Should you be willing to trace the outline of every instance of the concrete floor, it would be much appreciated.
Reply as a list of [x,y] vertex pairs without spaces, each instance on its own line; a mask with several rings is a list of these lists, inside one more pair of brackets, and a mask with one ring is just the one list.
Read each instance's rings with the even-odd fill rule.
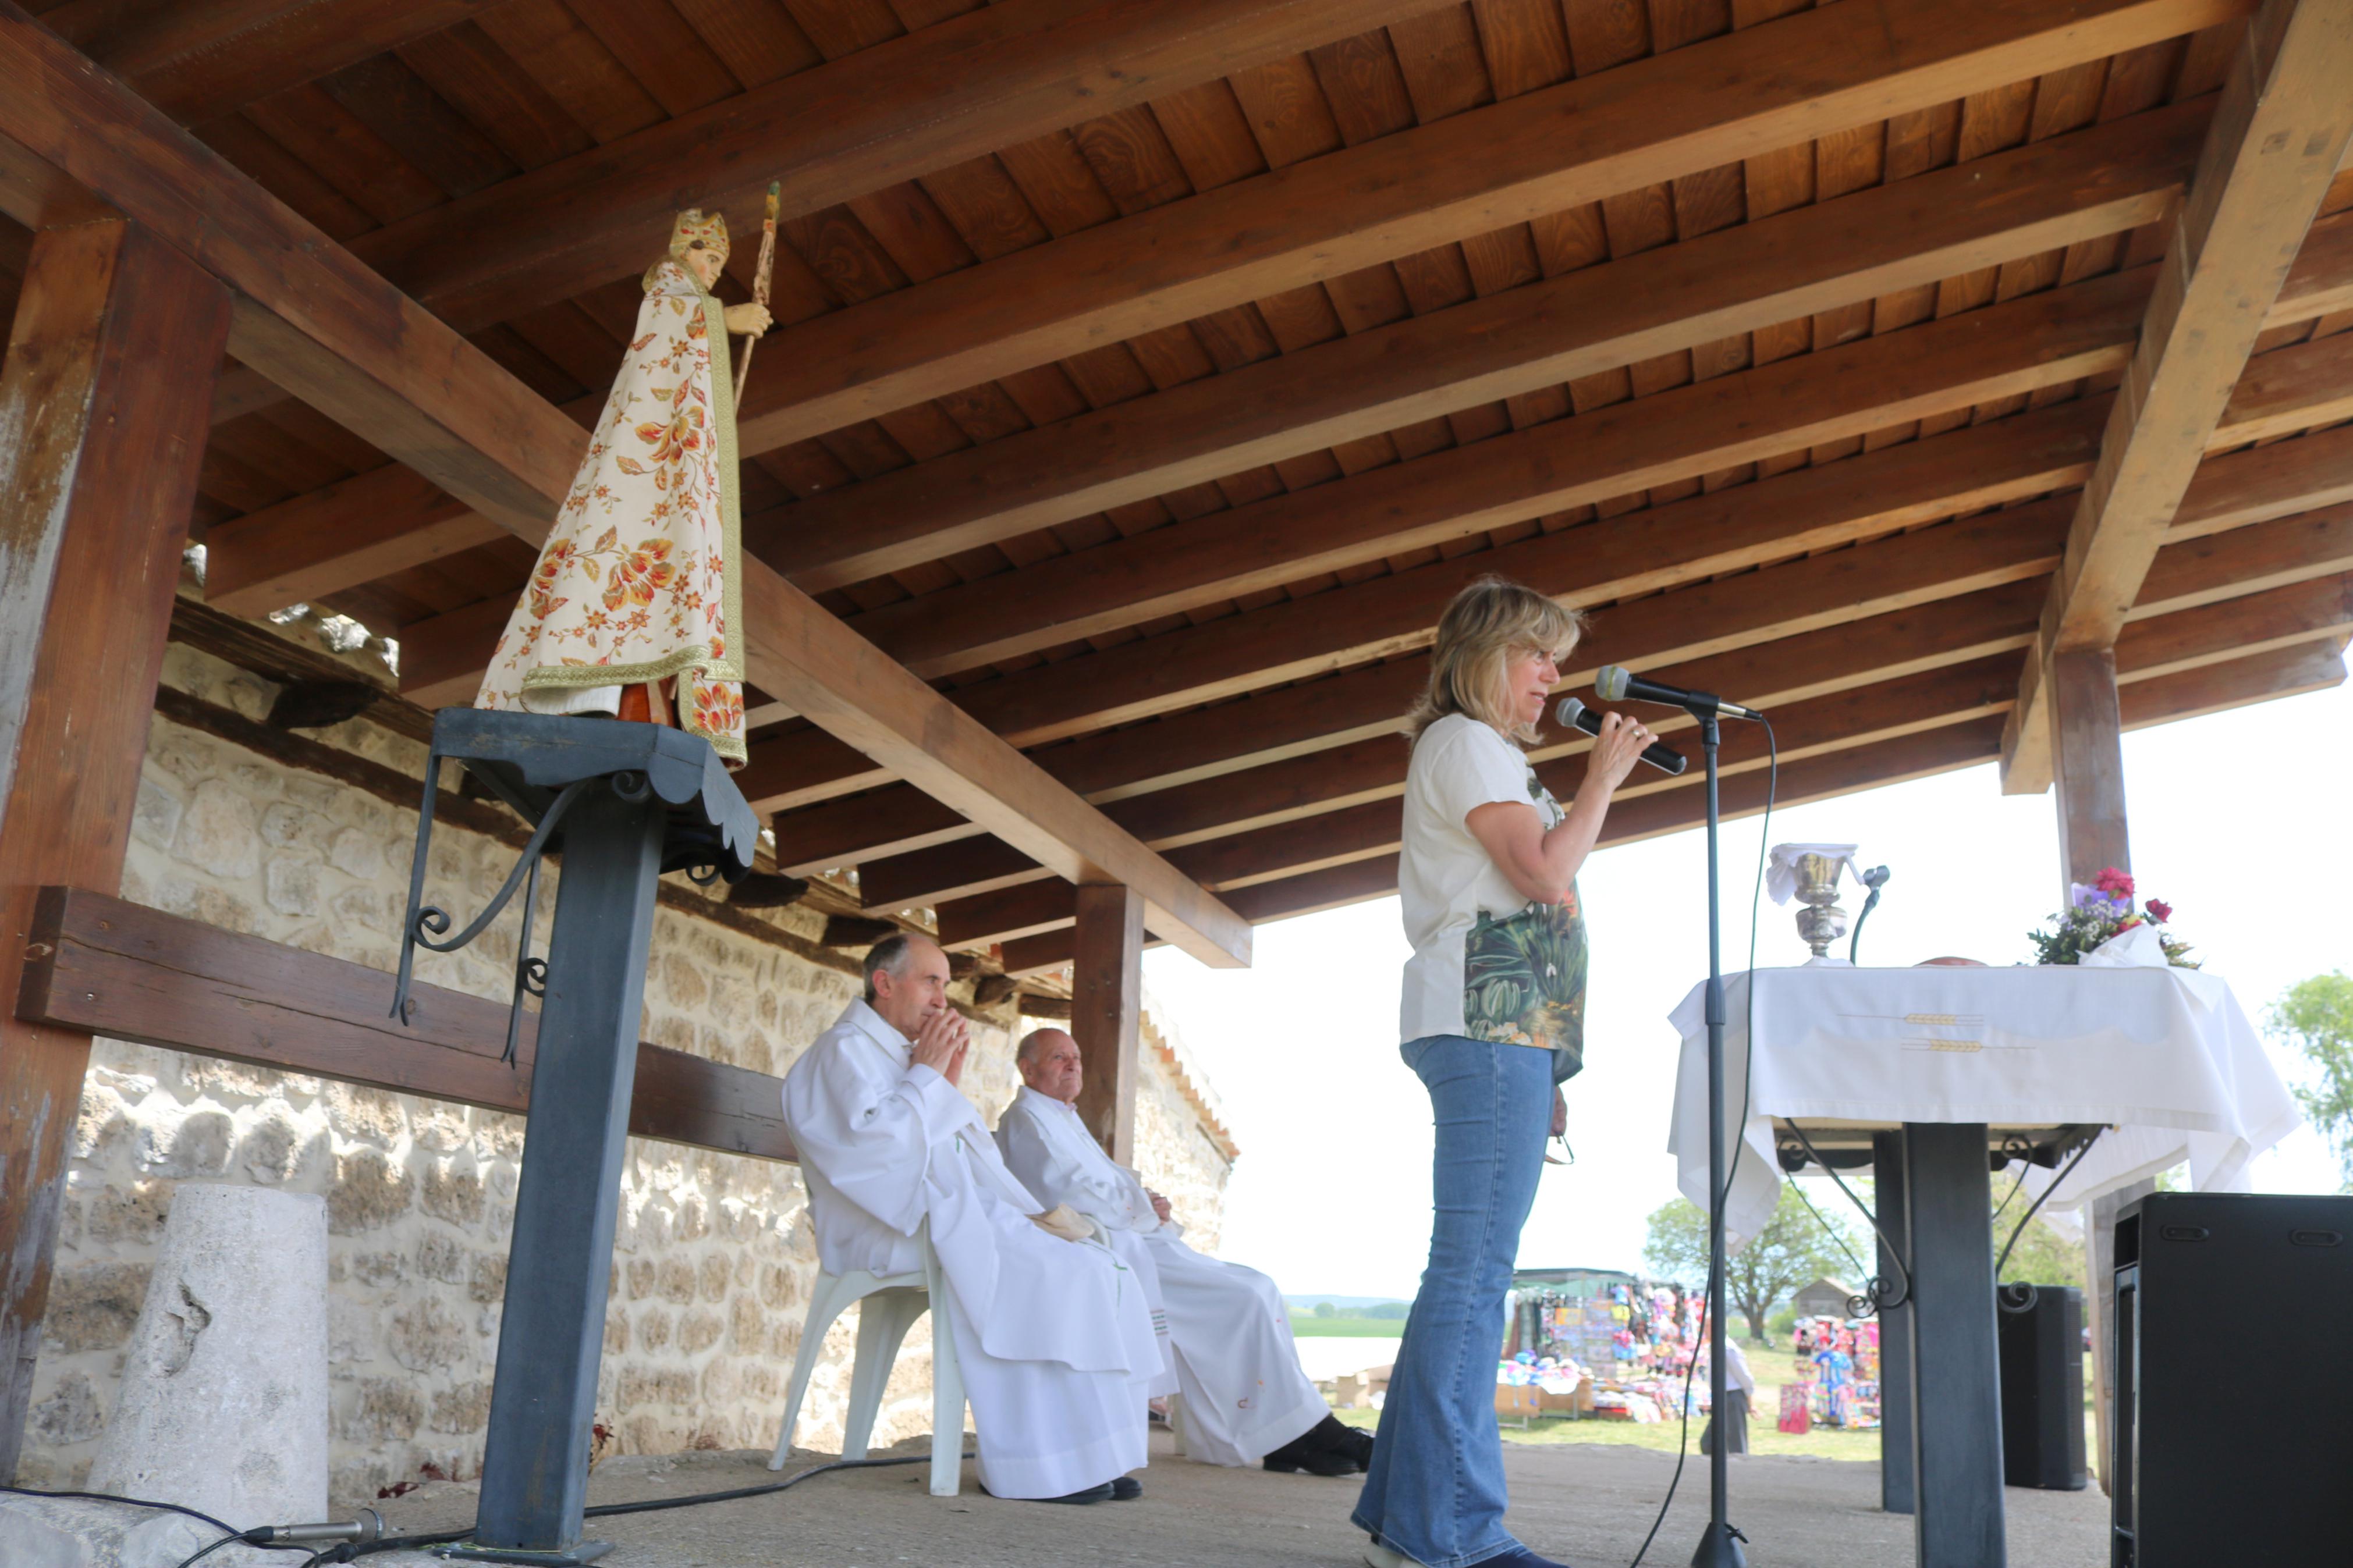
[[[1178,1460],[1158,1432],[1142,1500],[1074,1510],[992,1500],[977,1493],[967,1464],[964,1495],[934,1500],[924,1491],[924,1466],[829,1474],[780,1495],[592,1522],[591,1535],[616,1542],[610,1568],[1092,1568],[1106,1564],[1228,1568],[1357,1564],[1364,1537],[1346,1523],[1354,1483],[1208,1467]],[[1913,1562],[1911,1520],[1879,1511],[1875,1464],[1761,1456],[1734,1465],[1732,1521],[1748,1535],[1751,1568],[1890,1568]],[[1505,1446],[1514,1531],[1533,1548],[1580,1568],[1628,1564],[1648,1528],[1674,1467],[1672,1456],[1615,1446]],[[2083,1493],[2007,1492],[2010,1568],[2105,1568],[2105,1500],[2095,1489]],[[682,1495],[772,1481],[762,1454],[733,1452],[612,1459],[592,1478],[591,1504]],[[1647,1563],[1671,1568],[1688,1563],[1706,1511],[1706,1468],[1696,1454]],[[472,1488],[438,1484],[385,1506],[396,1531],[459,1528],[473,1517]],[[438,1560],[404,1552],[367,1559],[384,1568],[427,1568]]]

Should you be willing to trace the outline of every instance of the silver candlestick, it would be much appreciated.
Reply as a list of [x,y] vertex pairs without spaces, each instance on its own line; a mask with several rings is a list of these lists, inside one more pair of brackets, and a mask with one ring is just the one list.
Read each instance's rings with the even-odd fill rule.
[[1839,880],[1846,861],[1842,858],[1809,853],[1797,858],[1797,896],[1801,904],[1796,914],[1797,929],[1816,960],[1827,958],[1829,946],[1847,932],[1849,914],[1837,904]]

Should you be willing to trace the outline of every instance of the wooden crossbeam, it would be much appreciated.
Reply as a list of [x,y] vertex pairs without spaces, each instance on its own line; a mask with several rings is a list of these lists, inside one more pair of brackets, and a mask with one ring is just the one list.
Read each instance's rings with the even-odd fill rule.
[[[1134,655],[1098,668],[1096,696],[1117,698],[1121,680],[1152,679],[1182,691],[1191,672],[1245,674],[1261,663],[1283,663],[1303,673],[1419,647],[1446,601],[1472,574],[1494,570],[1577,604],[1604,603],[2081,482],[2105,404],[2085,399],[1615,518],[1606,530],[1574,530],[1255,611],[1141,644],[1159,650],[1151,672]],[[1039,752],[1041,766],[1099,804],[1128,793],[1392,731],[1424,675],[1418,655],[1300,687],[1080,740]],[[820,867],[863,861],[869,903],[894,909],[934,894],[876,858],[964,837],[970,830],[914,792],[887,789],[777,816],[779,850],[788,864]],[[2332,431],[2207,460],[2176,522],[2185,534],[2216,531],[2353,497],[2353,432]],[[985,855],[938,886],[968,889],[1003,874],[1000,858]],[[960,701],[979,703],[984,686],[958,693]]]
[[[1675,664],[1662,679],[1700,689],[1735,690],[1807,723],[1852,725],[1855,692],[1889,680],[1916,685],[1891,713],[1938,710],[1928,691],[1972,660],[1993,658],[2010,676],[2017,662],[2006,650],[2023,646],[2031,634],[2022,595],[1997,588],[1968,596],[1972,602],[1902,625],[1892,614]],[[2353,507],[2343,507],[2168,546],[2136,616],[2168,631],[2136,645],[2155,666],[2177,666],[2229,658],[2237,647],[2221,631],[2245,632],[2251,609],[2168,626],[2180,613],[2249,599],[2283,616],[2281,626],[2250,639],[2263,647],[2301,640],[2353,563]],[[1232,847],[1236,836],[1258,837],[1267,865],[1280,867],[1293,847],[1280,842],[1280,830],[1373,800],[1394,800],[1405,784],[1406,751],[1392,736],[1118,803],[1106,809],[1198,879],[1223,889],[1263,878],[1266,869]],[[944,940],[965,943],[992,941],[1069,918],[1025,867],[983,840],[902,857],[867,870],[865,880],[889,888],[944,876],[985,877],[994,888],[927,892]],[[1567,798],[1582,773],[1560,773],[1552,759],[1581,752],[1585,742],[1577,739],[1532,752],[1547,784]],[[1708,611],[1697,604],[1677,608],[1672,595],[1627,607],[1666,606],[1662,621],[1706,622]],[[2064,501],[2044,504],[2043,538],[2054,544]],[[1739,731],[1728,741],[1727,766],[1736,766],[1753,732]],[[1675,784],[1643,772],[1629,786],[1633,795]],[[1794,755],[1811,744],[1797,729],[1783,738]],[[1658,725],[1670,735],[1689,723],[1672,716]],[[1792,572],[1793,603],[1810,596]],[[1308,859],[1335,852],[1318,839]],[[1865,568],[1864,582],[1894,570]]]
[[[104,72],[95,69],[7,0],[0,3],[0,208],[31,226],[111,205],[230,286],[237,297],[229,343],[237,356],[523,539],[542,540],[588,440],[579,426]],[[963,813],[1071,868],[1111,867],[1145,898],[1162,925],[1208,963],[1247,962],[1248,927],[1152,854],[755,561],[744,562],[746,660],[753,683],[857,743],[902,776],[936,782]],[[964,768],[949,774],[934,766],[933,736],[952,737]]]
[[[1620,366],[2156,222],[2189,175],[2211,105],[2197,100],[1694,238],[1269,359],[824,492],[776,511],[763,556],[811,591],[847,584],[966,549]],[[1089,634],[1082,609],[1058,610],[1059,640]],[[918,668],[945,639],[902,650]],[[1082,586],[1066,571],[1050,595]]]
[[2003,746],[2003,788],[2010,793],[2040,793],[2051,779],[2052,704],[2043,679],[2052,657],[2062,651],[2111,647],[2195,468],[2241,383],[2247,360],[2353,133],[2353,0],[2268,0],[2250,26],[2222,91],[2200,163],[2179,215],[2137,349],[2103,442],[2101,459],[2086,485],[2034,649],[2026,663]]
[[[784,215],[803,215],[1098,117],[1430,9],[1443,0],[1002,0],[687,113],[432,209],[358,240],[356,252],[444,318],[470,331],[566,299],[643,268],[680,205],[725,211],[736,235],[756,234],[767,182],[781,175]],[[752,385],[800,353],[797,345],[763,356]],[[746,454],[775,445],[746,417]]]
[[1397,258],[1788,145],[2186,34],[2245,13],[2235,1],[1993,0],[1957,8],[1935,0],[1846,0],[1461,113],[1096,227],[802,324],[746,395],[746,450],[779,446],[1092,348]]
[[[55,887],[42,889],[29,941],[38,956],[26,966],[16,1009],[18,1018],[181,1051],[509,1112],[526,1112],[539,1016],[524,1016],[514,1064],[501,1062],[510,1012],[504,1004],[425,984],[411,988],[416,1005],[406,1026],[388,1016],[394,976],[360,964],[234,932],[94,892]],[[774,1160],[797,1158],[781,1114],[781,1079],[651,1044],[640,1044],[628,1122],[634,1135]]]
[[214,0],[213,4],[136,5],[119,0],[70,0],[40,15],[40,23],[131,85],[139,95],[184,124],[202,124],[277,93],[458,25],[495,5],[499,0]]
[[[1293,583],[1327,572],[1923,417],[2048,388],[2121,367],[2128,353],[2150,272],[2112,275],[1672,390],[1156,529],[994,580],[986,579],[857,616],[852,625],[921,673],[934,677],[1162,615]],[[1131,683],[1134,649],[1059,665],[973,689],[962,700],[1024,746],[1096,726],[1093,697]],[[1260,613],[1157,639],[1144,708],[1122,710],[1122,720],[1180,706],[1159,694],[1196,688],[1168,681],[1171,669],[1211,658],[1230,673],[1187,700],[1203,700],[1332,667],[1323,646],[1294,660],[1281,641],[1260,640],[1270,616]],[[476,687],[496,634],[459,612],[403,629],[404,646],[445,649],[403,670],[404,692],[431,706]],[[1288,616],[1293,628],[1345,614],[1335,603]],[[1369,585],[1345,595],[1352,606],[1381,590]],[[1356,658],[1376,651],[1367,631]],[[1410,632],[1425,635],[1436,608]]]
[[[2120,691],[2124,728],[2137,730],[2333,687],[2347,679],[2343,634],[2339,634],[2135,682]],[[2002,723],[1998,714],[1957,723],[1937,726],[1876,745],[1827,753],[1792,763],[1779,772],[1776,810],[1999,761]],[[1396,855],[1391,851],[1242,889],[1229,895],[1234,905],[1261,923],[1389,896],[1397,887]],[[1685,787],[1637,796],[1614,806],[1600,840],[1604,848],[1688,830],[1703,818],[1700,791]],[[1071,931],[1065,926],[1004,943],[1000,953],[1008,974],[1030,975],[1060,968],[1071,960]],[[1755,767],[1725,780],[1722,811],[1727,821],[1757,816],[1765,806],[1767,772]]]

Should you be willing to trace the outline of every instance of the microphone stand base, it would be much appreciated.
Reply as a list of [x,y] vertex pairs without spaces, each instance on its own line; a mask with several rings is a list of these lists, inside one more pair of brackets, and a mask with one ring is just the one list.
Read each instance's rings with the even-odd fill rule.
[[1710,1522],[1692,1560],[1693,1568],[1747,1568],[1742,1545],[1746,1538],[1731,1524]]

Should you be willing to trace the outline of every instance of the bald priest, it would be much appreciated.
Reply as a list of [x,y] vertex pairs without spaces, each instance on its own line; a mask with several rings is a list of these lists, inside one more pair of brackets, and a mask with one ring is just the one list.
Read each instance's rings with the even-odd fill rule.
[[1151,1309],[1140,1280],[1076,1214],[1040,1204],[1008,1171],[977,1113],[957,1087],[969,1041],[962,1016],[947,1005],[948,962],[940,948],[920,936],[894,935],[872,946],[865,963],[866,991],[788,1069],[783,1091],[785,1113],[807,1185],[821,1267],[831,1275],[860,1269],[885,1276],[920,1270],[924,1227],[946,1279],[946,1301],[934,1301],[934,1333],[950,1335],[976,1426],[980,1484],[997,1497],[1073,1503],[1135,1497],[1142,1485],[1125,1473],[1146,1464],[1146,1394],[1163,1362]]
[[1025,1084],[999,1120],[995,1137],[1012,1173],[1045,1203],[1067,1205],[1102,1226],[1124,1259],[1143,1278],[1154,1309],[1165,1318],[1191,1457],[1230,1467],[1260,1461],[1270,1470],[1334,1476],[1356,1472],[1370,1461],[1371,1436],[1341,1425],[1299,1363],[1282,1296],[1263,1273],[1202,1255],[1186,1245],[1166,1201],[1104,1152],[1074,1109],[1084,1078],[1078,1047],[1067,1032],[1046,1027],[1025,1037],[1016,1057]]

